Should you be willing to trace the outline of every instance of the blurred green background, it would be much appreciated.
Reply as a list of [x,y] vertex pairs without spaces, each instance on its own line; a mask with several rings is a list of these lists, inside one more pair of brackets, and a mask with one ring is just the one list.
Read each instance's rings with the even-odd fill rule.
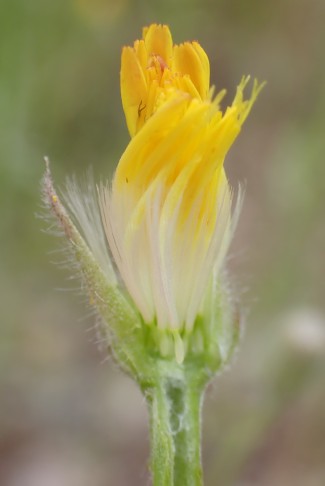
[[229,257],[229,268],[247,323],[242,345],[230,369],[209,387],[204,408],[203,437],[203,458],[206,486],[321,486],[325,484],[325,285],[325,227],[324,218],[325,186],[324,133],[325,115],[325,2],[321,0],[219,0],[153,0],[2,0],[0,7],[0,290],[1,306],[0,353],[0,486],[138,486],[150,483],[147,471],[148,439],[146,406],[137,388],[96,345],[95,317],[89,315],[79,291],[79,284],[61,264],[60,241],[43,231],[50,225],[34,215],[43,213],[38,185],[44,169],[43,156],[49,154],[56,183],[62,186],[67,175],[83,175],[91,164],[96,175],[108,178],[128,141],[119,95],[119,59],[122,45],[130,43],[140,35],[142,26],[154,21],[169,24],[176,42],[197,38],[210,56],[212,83],[228,89],[229,101],[241,76],[248,73],[268,82],[228,157],[226,167],[233,185],[243,180],[247,188],[244,208]]

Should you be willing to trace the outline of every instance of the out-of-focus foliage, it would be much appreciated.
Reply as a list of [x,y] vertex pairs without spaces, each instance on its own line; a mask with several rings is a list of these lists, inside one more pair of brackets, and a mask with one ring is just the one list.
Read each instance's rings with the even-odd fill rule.
[[[204,461],[206,485],[271,485],[320,486],[325,484],[325,394],[324,383],[325,359],[325,226],[323,217],[325,198],[324,130],[325,96],[324,31],[325,3],[320,0],[228,1],[196,0],[162,1],[128,0],[3,0],[0,7],[0,264],[1,325],[0,348],[0,485],[5,486],[126,486],[147,484],[146,461],[148,450],[145,404],[134,384],[120,373],[96,344],[95,319],[73,289],[79,290],[79,281],[68,279],[72,272],[50,262],[65,262],[65,253],[50,253],[60,247],[60,241],[41,231],[51,224],[36,218],[34,213],[42,213],[38,186],[43,170],[42,155],[50,155],[55,178],[62,185],[67,174],[83,175],[91,164],[97,177],[109,178],[128,139],[119,96],[119,61],[121,46],[138,38],[141,27],[153,21],[169,23],[176,41],[198,39],[208,53],[212,64],[212,81],[219,88],[228,87],[230,99],[243,72],[268,82],[226,163],[233,185],[246,180],[246,198],[229,263],[244,309],[249,309],[245,336],[238,356],[230,370],[211,385],[204,407]],[[60,286],[70,291],[55,291]]]

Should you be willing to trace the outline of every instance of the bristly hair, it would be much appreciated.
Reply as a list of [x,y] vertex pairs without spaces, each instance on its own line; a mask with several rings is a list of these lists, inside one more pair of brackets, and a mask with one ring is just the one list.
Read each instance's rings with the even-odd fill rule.
[[114,271],[106,238],[101,220],[96,186],[94,180],[93,172],[90,168],[84,177],[78,182],[75,176],[67,179],[65,189],[62,191],[63,197],[72,216],[99,265],[109,282],[116,283],[116,276]]
[[[98,346],[101,353],[103,353],[103,343],[110,348],[112,336],[108,331],[109,327],[104,324],[103,317],[99,314],[98,309],[89,297],[87,285],[80,263],[76,257],[74,240],[68,236],[72,233],[70,216],[72,216],[91,250],[95,259],[100,266],[106,278],[110,278],[110,282],[115,283],[116,279],[110,260],[102,228],[97,205],[97,195],[91,170],[88,173],[83,183],[79,188],[75,178],[68,180],[62,195],[69,209],[69,216],[59,200],[53,186],[49,165],[49,160],[45,157],[46,171],[42,181],[42,197],[46,213],[40,217],[48,223],[48,228],[44,230],[60,238],[61,248],[52,252],[63,257],[52,263],[72,272],[68,280],[78,280],[80,285],[58,290],[71,291],[81,297],[85,305],[90,309],[87,318],[92,317],[94,322],[93,328],[94,340]],[[64,236],[68,237],[69,243],[61,237]],[[59,203],[60,209],[55,209]]]

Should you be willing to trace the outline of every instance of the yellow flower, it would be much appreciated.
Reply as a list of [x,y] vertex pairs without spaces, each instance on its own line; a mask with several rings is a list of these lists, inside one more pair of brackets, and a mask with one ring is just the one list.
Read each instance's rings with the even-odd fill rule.
[[156,110],[168,91],[172,88],[188,93],[191,97],[206,100],[209,95],[210,69],[208,57],[200,45],[196,42],[189,42],[179,45],[173,45],[172,38],[169,28],[165,25],[152,24],[151,26],[143,29],[143,39],[135,41],[134,47],[124,47],[122,52],[121,67],[121,96],[128,126],[131,136],[135,134]]
[[[250,77],[242,78],[233,102],[223,113],[219,106],[224,90],[213,99],[209,83],[209,61],[204,51],[197,42],[174,45],[168,27],[154,24],[144,30],[143,39],[135,42],[133,47],[124,47],[122,54],[121,83],[122,100],[128,126],[132,138],[118,164],[111,188],[100,188],[100,203],[103,222],[110,249],[124,284],[146,323],[173,336],[177,361],[182,362],[186,348],[186,337],[193,331],[197,318],[204,313],[207,290],[212,279],[218,279],[233,228],[232,207],[232,195],[223,166],[225,156],[240,130],[261,88],[255,80],[250,98],[245,101],[243,91]],[[162,339],[160,346],[161,353],[165,350]]]

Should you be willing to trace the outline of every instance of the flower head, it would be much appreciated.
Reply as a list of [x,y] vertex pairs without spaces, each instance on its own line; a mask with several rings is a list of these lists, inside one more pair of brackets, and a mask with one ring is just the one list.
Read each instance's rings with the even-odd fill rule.
[[228,246],[232,229],[232,195],[223,166],[225,156],[236,137],[254,102],[260,89],[255,81],[251,97],[245,101],[243,91],[250,77],[242,78],[233,102],[223,113],[219,106],[224,90],[212,100],[209,84],[209,61],[201,46],[196,42],[173,45],[169,27],[155,24],[143,30],[143,39],[135,42],[133,47],[125,47],[122,52],[121,85],[122,100],[128,126],[132,138],[118,164],[111,188],[101,188],[100,203],[104,226],[111,251],[125,286],[147,324],[174,333],[177,359],[183,360],[185,349],[179,338],[192,333],[198,316],[203,312],[205,296],[212,278],[218,273]]
[[[131,139],[119,162],[111,185],[100,185],[97,202],[92,190],[80,191],[74,183],[69,185],[67,201],[70,211],[82,231],[82,236],[56,194],[48,167],[44,182],[46,200],[70,241],[84,277],[91,301],[103,316],[113,334],[113,349],[127,369],[141,380],[143,376],[150,374],[152,357],[181,362],[194,360],[204,372],[214,372],[231,354],[237,334],[233,309],[225,297],[220,272],[233,230],[241,200],[240,194],[233,209],[233,196],[223,165],[226,154],[237,136],[261,88],[255,80],[248,99],[243,94],[250,77],[243,77],[237,88],[233,102],[223,111],[220,106],[225,90],[214,96],[209,79],[209,59],[197,41],[174,46],[168,26],[154,24],[143,30],[143,38],[130,47],[123,48],[121,66],[121,97]],[[106,254],[107,242],[110,252]]]

